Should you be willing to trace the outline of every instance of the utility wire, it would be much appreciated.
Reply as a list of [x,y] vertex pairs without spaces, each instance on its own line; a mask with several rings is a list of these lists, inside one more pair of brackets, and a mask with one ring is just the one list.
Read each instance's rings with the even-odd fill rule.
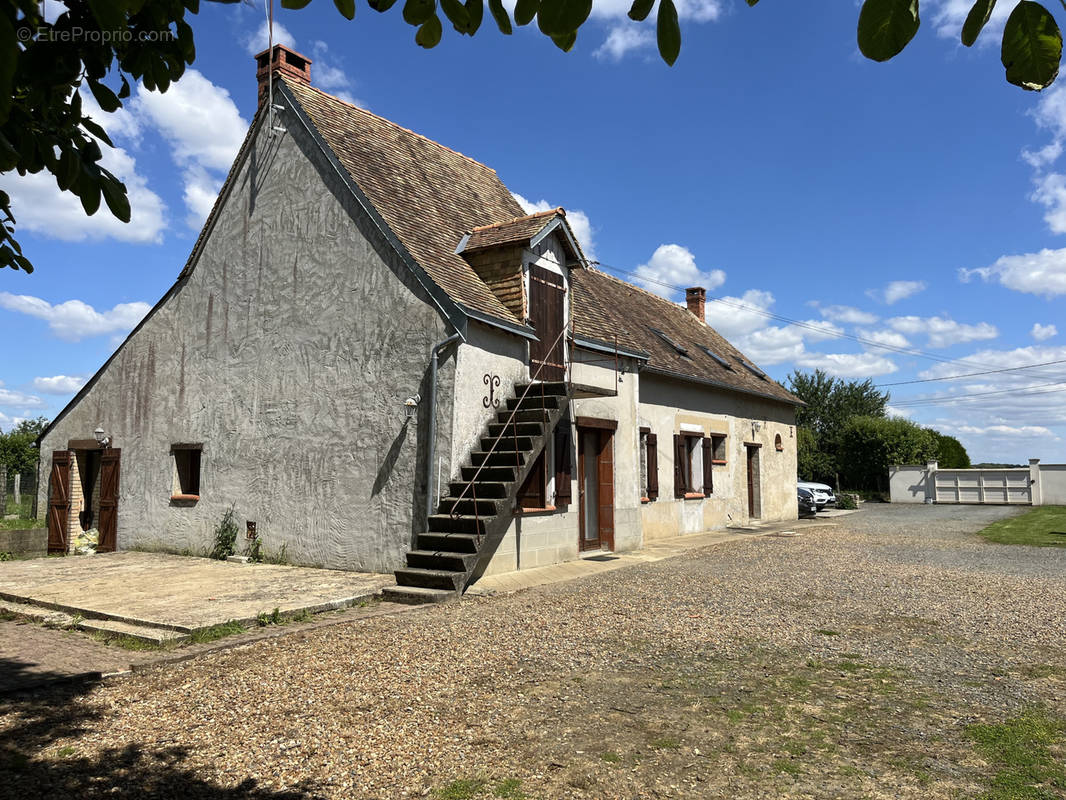
[[1004,368],[935,378],[919,379],[905,381],[874,384],[878,388],[930,382],[941,382],[956,379],[1002,373],[1059,364],[1066,363],[1066,359],[1014,367]]
[[938,405],[957,400],[966,400],[994,395],[1013,394],[1019,397],[1049,393],[1057,391],[1066,391],[1066,388],[1036,392],[1027,392],[1031,389],[1040,389],[1045,387],[1066,385],[1066,380],[1056,382],[1025,387],[942,397],[936,398],[917,398],[909,400],[905,400],[895,403],[889,403],[894,407],[906,407],[926,405]]

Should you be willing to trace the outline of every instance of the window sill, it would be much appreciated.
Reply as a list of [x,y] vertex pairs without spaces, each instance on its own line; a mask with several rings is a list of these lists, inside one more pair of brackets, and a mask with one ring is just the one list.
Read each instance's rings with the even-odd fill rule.
[[199,495],[191,494],[175,494],[170,497],[170,503],[173,505],[194,505],[199,501],[200,497]]
[[640,497],[640,501],[643,505],[650,502],[650,498],[645,496]]
[[516,514],[521,515],[540,515],[553,513],[558,510],[556,506],[545,506],[547,507],[527,508],[520,507],[516,510]]
[[705,494],[698,492],[688,492],[684,495],[684,499],[688,500],[691,499],[701,499],[705,498]]
[[727,465],[727,460],[724,460],[712,459],[712,464],[715,465]]

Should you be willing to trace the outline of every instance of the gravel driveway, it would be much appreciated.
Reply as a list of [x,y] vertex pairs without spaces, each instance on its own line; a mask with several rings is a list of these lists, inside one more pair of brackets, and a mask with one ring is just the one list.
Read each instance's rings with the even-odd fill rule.
[[1003,721],[1036,706],[1055,717],[1066,717],[1066,550],[991,545],[971,533],[1022,508],[885,505],[838,519],[838,526],[793,537],[770,536],[711,547],[676,558],[507,595],[312,631],[133,675],[92,688],[64,687],[0,705],[0,797],[400,798],[886,797],[952,797],[979,794],[996,772],[966,733],[974,723]]

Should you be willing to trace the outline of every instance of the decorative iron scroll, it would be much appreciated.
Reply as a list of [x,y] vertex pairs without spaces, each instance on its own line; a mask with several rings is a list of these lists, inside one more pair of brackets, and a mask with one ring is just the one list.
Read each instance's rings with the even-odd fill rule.
[[495,396],[495,389],[500,386],[501,380],[499,376],[486,373],[483,378],[483,383],[490,388],[487,396],[483,398],[483,406],[486,408],[498,408],[500,402],[499,398]]

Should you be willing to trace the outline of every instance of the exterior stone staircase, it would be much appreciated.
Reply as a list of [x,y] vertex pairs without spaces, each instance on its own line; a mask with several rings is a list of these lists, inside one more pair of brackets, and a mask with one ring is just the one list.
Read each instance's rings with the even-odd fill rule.
[[397,586],[383,589],[384,600],[412,603],[441,602],[459,598],[465,589],[480,577],[505,534],[512,520],[518,491],[567,409],[569,387],[563,381],[515,385],[515,396],[507,399],[507,410],[500,410],[480,440],[480,448],[471,452],[468,465],[461,467],[461,480],[449,483],[449,494],[439,504],[437,513],[428,518],[428,531],[417,534],[417,548],[406,553],[407,567],[395,571]]

